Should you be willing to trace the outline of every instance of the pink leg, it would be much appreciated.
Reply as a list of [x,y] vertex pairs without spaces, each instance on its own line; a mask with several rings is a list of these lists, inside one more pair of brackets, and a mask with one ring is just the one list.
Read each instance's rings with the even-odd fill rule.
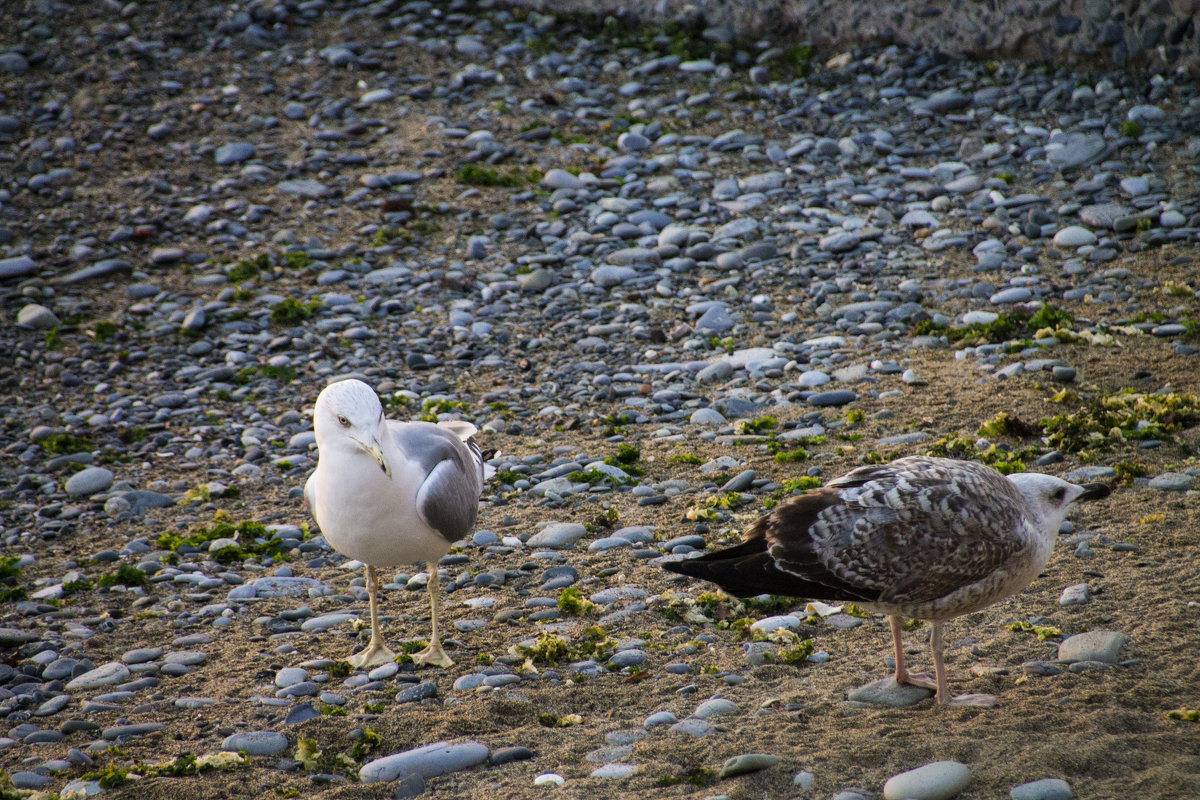
[[995,696],[984,694],[967,694],[956,696],[951,696],[949,691],[944,656],[943,626],[941,622],[935,622],[933,626],[933,631],[931,637],[931,648],[933,653],[936,682],[936,702],[941,705],[989,707],[995,704],[996,700]]
[[893,637],[895,653],[895,680],[897,684],[906,684],[931,689],[936,688],[936,683],[928,674],[922,673],[912,674],[906,671],[902,639],[903,627],[903,618],[896,615],[889,615],[889,621]]

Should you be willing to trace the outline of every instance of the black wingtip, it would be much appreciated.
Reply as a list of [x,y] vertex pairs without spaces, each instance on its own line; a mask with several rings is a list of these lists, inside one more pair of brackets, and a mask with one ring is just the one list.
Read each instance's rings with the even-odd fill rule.
[[697,577],[697,571],[694,566],[690,571],[687,564],[694,559],[683,558],[678,560],[664,561],[660,562],[662,567],[667,570],[676,573],[693,577]]

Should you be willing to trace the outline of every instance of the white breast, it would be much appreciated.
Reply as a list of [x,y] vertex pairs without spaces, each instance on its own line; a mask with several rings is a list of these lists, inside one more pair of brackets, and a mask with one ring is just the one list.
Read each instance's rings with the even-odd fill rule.
[[422,520],[415,507],[415,495],[425,476],[416,465],[406,461],[394,449],[387,453],[393,472],[390,478],[368,457],[344,456],[333,452],[319,457],[318,466],[313,476],[316,504],[313,513],[326,539],[333,548],[347,556],[375,566],[393,566],[421,561],[434,562],[448,551],[450,543]]

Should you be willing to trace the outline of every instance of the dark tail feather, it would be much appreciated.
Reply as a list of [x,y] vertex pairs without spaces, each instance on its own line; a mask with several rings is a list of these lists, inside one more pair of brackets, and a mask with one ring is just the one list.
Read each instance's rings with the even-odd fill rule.
[[767,542],[759,537],[730,548],[713,552],[700,557],[661,563],[665,569],[694,578],[715,583],[728,594],[738,597],[750,597],[767,594],[833,602],[852,600],[862,600],[866,597],[847,586],[831,586],[780,570],[767,550]]

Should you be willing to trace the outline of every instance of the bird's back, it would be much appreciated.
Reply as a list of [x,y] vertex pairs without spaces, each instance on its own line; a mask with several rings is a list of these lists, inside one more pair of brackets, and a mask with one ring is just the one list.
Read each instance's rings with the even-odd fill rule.
[[952,601],[966,605],[985,604],[1012,584],[1021,582],[1040,554],[1037,528],[1029,523],[1025,501],[1008,480],[992,469],[970,462],[913,456],[884,465],[861,467],[808,494],[789,499],[749,527],[744,544],[697,559],[665,565],[670,569],[714,581],[737,594],[772,593],[907,609],[909,615],[931,617]]

